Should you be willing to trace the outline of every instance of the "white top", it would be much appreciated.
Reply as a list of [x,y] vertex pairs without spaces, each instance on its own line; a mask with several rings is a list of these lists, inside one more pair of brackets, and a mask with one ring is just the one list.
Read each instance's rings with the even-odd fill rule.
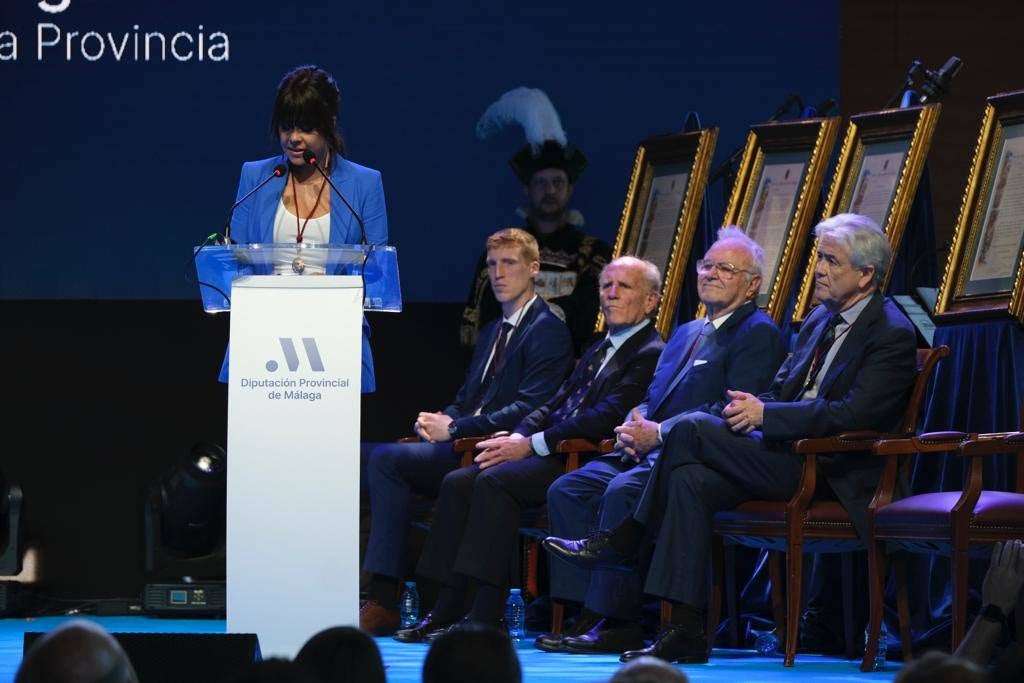
[[[276,212],[273,225],[273,241],[278,244],[297,243],[297,225],[301,226],[305,219],[300,217],[297,224],[295,215],[286,208],[282,197]],[[303,254],[302,261],[303,268],[301,273],[294,268],[294,258],[298,256],[297,250],[294,255],[284,261],[274,264],[274,274],[281,275],[298,275],[323,274],[325,271],[324,264],[317,259],[308,258]],[[310,244],[325,244],[329,242],[330,228],[330,212],[323,216],[310,219],[306,224],[303,236],[303,242]]]

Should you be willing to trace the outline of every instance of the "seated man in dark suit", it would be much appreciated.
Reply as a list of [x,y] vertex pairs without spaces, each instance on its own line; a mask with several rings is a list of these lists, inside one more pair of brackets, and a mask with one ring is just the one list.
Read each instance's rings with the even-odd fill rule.
[[[715,512],[730,509],[751,498],[787,501],[799,485],[803,461],[789,451],[789,441],[853,430],[890,430],[897,425],[914,380],[916,336],[910,321],[878,291],[892,258],[886,235],[868,217],[842,213],[819,224],[815,296],[821,303],[802,324],[794,352],[781,366],[768,391],[758,396],[742,391],[728,391],[731,400],[720,416],[691,412],[673,427],[634,512],[611,532],[601,531],[581,541],[547,539],[547,549],[570,563],[585,567],[623,567],[635,559],[635,552],[650,534],[658,540],[646,578],[645,592],[673,602],[671,625],[648,647],[623,653],[623,661],[647,654],[678,662],[702,662],[707,660],[702,611],[705,605],[712,520]],[[819,467],[829,487],[850,515],[862,538],[866,533],[867,509],[883,465],[867,453],[821,457]]]
[[[509,585],[509,572],[522,508],[543,504],[549,484],[564,471],[564,456],[553,453],[560,441],[571,437],[598,440],[609,436],[623,414],[644,395],[664,344],[650,317],[656,308],[661,286],[659,270],[651,263],[627,256],[614,260],[602,270],[599,280],[600,306],[607,324],[607,336],[584,353],[575,371],[552,398],[517,425],[512,435],[481,442],[482,451],[471,466],[448,473],[443,482],[432,525],[416,572],[443,585],[433,610],[414,627],[397,632],[395,639],[404,642],[420,642],[462,621],[497,624],[502,616]],[[475,579],[478,588],[472,609],[463,620],[466,579]]]
[[494,233],[487,241],[487,263],[491,285],[503,311],[503,319],[490,324],[480,335],[464,382],[453,403],[439,413],[420,412],[413,428],[422,441],[414,443],[364,444],[372,518],[363,571],[372,574],[368,599],[360,608],[360,628],[378,635],[391,632],[398,626],[397,587],[402,576],[404,543],[409,519],[410,495],[415,492],[436,497],[442,477],[459,466],[459,458],[452,450],[449,441],[466,436],[479,436],[516,427],[524,417],[550,398],[573,366],[572,341],[567,327],[534,292],[533,278],[539,270],[538,242],[528,233],[514,227]]
[[[773,373],[785,356],[785,348],[776,324],[754,303],[762,283],[763,249],[736,227],[726,227],[698,263],[698,293],[707,310],[707,317],[689,322],[676,330],[662,355],[646,398],[618,429],[616,451],[556,480],[548,492],[548,513],[553,536],[576,538],[596,528],[611,528],[629,515],[660,453],[661,439],[686,413],[697,410],[719,415],[728,401],[725,390],[739,388],[756,393],[768,389]],[[583,604],[582,616],[558,638],[544,633],[534,641],[539,650],[579,653],[618,653],[644,645],[639,620],[643,587],[636,573],[577,570],[562,562],[550,563],[552,598]]]

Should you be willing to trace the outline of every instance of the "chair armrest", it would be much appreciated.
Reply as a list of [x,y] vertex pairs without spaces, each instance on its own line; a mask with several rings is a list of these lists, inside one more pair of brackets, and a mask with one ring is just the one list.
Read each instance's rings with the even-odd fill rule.
[[610,453],[614,451],[615,439],[606,439],[601,441],[600,446],[600,453],[605,454]]
[[875,445],[873,450],[876,455],[889,456],[943,452],[957,449],[963,441],[971,437],[971,434],[955,431],[943,431],[926,433],[916,437],[902,438],[882,438]]
[[1000,454],[1014,452],[1024,452],[1024,433],[1018,432],[1017,433],[995,434],[978,434],[962,443],[960,450],[965,457],[980,457],[995,454]]
[[403,437],[398,439],[398,443],[416,443],[422,440],[418,437],[413,436],[411,437]]
[[561,453],[599,452],[601,447],[588,440],[579,438],[567,439],[560,441],[557,445],[556,452]]
[[823,437],[800,439],[793,444],[792,451],[798,454],[814,454],[870,450],[874,443],[883,437],[882,433],[865,430],[848,432],[828,437]]

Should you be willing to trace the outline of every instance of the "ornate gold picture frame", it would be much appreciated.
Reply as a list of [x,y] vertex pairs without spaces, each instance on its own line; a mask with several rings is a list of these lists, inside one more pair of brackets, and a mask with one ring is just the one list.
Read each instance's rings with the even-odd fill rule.
[[[840,117],[831,117],[759,124],[751,127],[722,224],[739,226],[765,250],[765,270],[757,302],[777,323],[781,323],[788,304],[794,278],[802,258],[807,233],[815,214],[823,180],[840,126]],[[697,317],[705,313],[701,304]]]
[[[612,256],[632,255],[655,262],[663,274],[662,295],[656,317],[656,327],[665,338],[671,331],[675,309],[690,253],[718,134],[717,128],[657,136],[642,141],[638,147]],[[599,316],[596,327],[599,331],[604,329],[603,317]]]
[[[850,118],[837,165],[827,198],[822,218],[846,212],[860,213],[873,218],[888,236],[894,255],[898,252],[940,112],[940,104],[927,105],[859,114]],[[792,318],[794,322],[802,321],[815,304],[813,299],[816,245],[807,264]],[[892,268],[883,284],[883,291],[887,288]]]
[[944,319],[1012,316],[1024,324],[1024,185],[1024,90],[998,94],[988,98],[961,207],[935,308],[936,317]]

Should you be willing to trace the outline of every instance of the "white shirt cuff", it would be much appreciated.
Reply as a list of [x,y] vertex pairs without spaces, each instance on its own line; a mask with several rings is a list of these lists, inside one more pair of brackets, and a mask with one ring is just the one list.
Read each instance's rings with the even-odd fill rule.
[[543,457],[550,455],[550,451],[545,441],[543,432],[537,432],[530,437],[532,448],[537,455]]

